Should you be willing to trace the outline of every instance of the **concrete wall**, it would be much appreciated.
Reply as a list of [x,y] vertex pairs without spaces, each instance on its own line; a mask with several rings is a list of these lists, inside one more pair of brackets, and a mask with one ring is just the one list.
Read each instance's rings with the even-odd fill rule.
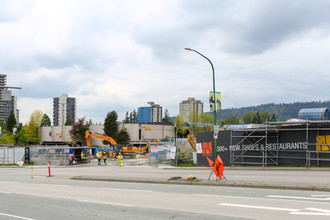
[[[131,139],[131,144],[145,144],[149,141],[157,138],[162,139],[166,137],[171,137],[172,139],[175,135],[174,126],[172,125],[167,125],[145,124],[125,124],[119,123],[119,130],[124,126],[127,130]],[[41,127],[41,142],[70,142],[71,140],[69,133],[72,127],[70,126],[54,126],[50,127]],[[90,125],[90,132],[93,133],[104,134],[103,127],[105,126],[101,125]],[[102,141],[103,140],[91,139],[91,145],[96,145],[103,146]],[[147,125],[151,130],[145,130]],[[138,134],[141,133],[141,135]]]

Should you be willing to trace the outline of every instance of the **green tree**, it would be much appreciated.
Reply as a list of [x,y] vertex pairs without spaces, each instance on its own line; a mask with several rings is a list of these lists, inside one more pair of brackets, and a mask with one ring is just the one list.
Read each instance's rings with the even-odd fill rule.
[[138,114],[134,108],[133,112],[130,113],[129,120],[130,123],[137,123],[138,121]]
[[46,114],[44,114],[42,118],[42,121],[41,126],[51,126],[51,121],[48,115]]
[[90,126],[90,125],[94,124],[93,123],[91,119],[88,120],[90,121],[86,121],[86,125]]
[[10,145],[14,145],[15,143],[15,141],[14,134],[13,134],[9,132],[9,133],[4,134],[1,136],[0,137],[0,144]]
[[123,119],[123,123],[130,123],[129,113],[127,111],[126,114],[124,121]]
[[164,116],[162,120],[164,123],[169,123],[170,121],[170,116],[168,110],[166,109],[164,113]]
[[32,114],[31,113],[30,120],[27,126],[25,133],[26,142],[29,143],[38,143],[40,140],[39,129],[41,125],[43,114],[43,112],[39,110],[35,110]]
[[231,124],[240,124],[240,120],[234,116],[229,116],[225,118],[221,123],[222,124],[230,125]]
[[72,125],[72,129],[70,131],[70,135],[74,145],[82,145],[86,143],[85,133],[89,128],[89,126],[85,124],[85,118],[78,118],[78,121]]
[[192,111],[189,116],[190,127],[189,129],[193,134],[194,135],[200,130],[198,126],[199,121],[200,123],[199,113],[198,115],[197,111]]
[[184,136],[187,132],[188,129],[184,120],[182,116],[180,115],[179,115],[175,118],[174,123],[174,124],[176,128],[176,132],[181,134],[181,136]]
[[12,110],[9,115],[9,116],[7,120],[6,126],[7,128],[7,132],[12,133],[13,133],[13,129],[16,125],[17,123],[15,118],[14,111]]
[[65,126],[69,126],[73,125],[73,122],[71,118],[67,118],[66,123],[65,121]]
[[267,121],[270,121],[271,119],[271,115],[267,112],[262,112],[261,114],[260,112],[261,122],[262,123],[263,123]]
[[124,126],[120,131],[116,133],[115,140],[116,140],[118,144],[128,144],[130,141],[130,137],[128,133],[126,128]]
[[259,113],[258,111],[254,117],[253,116],[252,123],[257,124],[261,124],[262,122],[261,117]]
[[277,120],[275,114],[273,114],[270,120],[272,122],[276,122]]
[[26,129],[27,125],[25,125],[23,126],[21,122],[17,128],[17,132],[15,134],[15,145],[18,145],[26,143],[25,134]]
[[248,124],[253,123],[253,118],[255,117],[256,113],[254,112],[250,112],[246,114],[243,116],[243,122],[244,124]]
[[118,131],[118,125],[117,120],[118,116],[116,112],[114,111],[112,111],[108,113],[106,119],[105,117],[104,126],[104,131],[105,135],[115,138]]
[[214,121],[214,120],[212,115],[208,113],[201,113],[200,116],[200,121],[202,125],[202,128],[203,132],[211,132],[213,129],[214,123],[213,125]]

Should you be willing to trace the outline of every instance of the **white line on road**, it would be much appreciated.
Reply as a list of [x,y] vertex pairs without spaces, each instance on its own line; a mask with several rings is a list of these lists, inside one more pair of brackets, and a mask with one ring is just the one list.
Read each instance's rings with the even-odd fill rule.
[[35,219],[24,217],[13,215],[4,213],[0,213],[0,215],[11,217],[20,219],[29,220],[35,220]]
[[314,212],[290,212],[290,214],[295,215],[308,215],[323,216],[330,216],[330,213],[326,213]]
[[290,212],[290,214],[295,215],[307,215],[322,216],[330,216],[330,210],[323,209],[317,208],[305,208],[308,210],[313,211],[315,212]]
[[269,195],[266,197],[272,198],[276,198],[291,199],[295,199],[310,200],[325,201],[330,200],[330,198],[320,198],[308,197],[304,197],[288,196],[283,196],[273,195]]
[[315,208],[305,208],[312,211],[322,212],[329,213],[330,215],[330,210]]
[[120,204],[116,203],[100,202],[96,201],[82,200],[76,200],[80,202],[93,203],[97,204],[112,205],[117,206],[132,207],[136,207],[132,205]]
[[116,190],[125,191],[129,191],[144,192],[148,192],[149,193],[154,191],[146,190],[132,189],[128,189],[114,188],[101,188],[99,189],[108,190]]
[[296,209],[282,208],[275,207],[259,206],[255,206],[239,204],[224,203],[221,203],[217,205],[224,206],[228,206],[237,207],[248,208],[261,209],[270,210],[283,211],[296,212],[300,211],[300,209]]
[[330,195],[311,195],[311,197],[330,197]]

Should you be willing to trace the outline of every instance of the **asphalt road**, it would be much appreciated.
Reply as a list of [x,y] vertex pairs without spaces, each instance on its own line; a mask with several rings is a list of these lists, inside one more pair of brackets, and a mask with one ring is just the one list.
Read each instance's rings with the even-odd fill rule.
[[[47,177],[47,167],[34,167],[34,178],[31,178],[31,168],[0,168],[0,219],[100,219],[196,219],[312,219],[330,219],[330,192],[251,188],[193,185],[159,184],[127,182],[91,181],[80,181],[69,179],[75,175],[100,176],[107,177],[119,175],[123,178],[129,178],[166,180],[170,176],[186,176],[190,173],[203,178],[208,178],[210,170],[169,170],[146,167],[127,167],[121,168],[109,166],[52,167],[54,177]],[[329,174],[327,171],[306,171],[313,176]],[[240,170],[238,175],[227,171],[227,178],[243,178]],[[284,178],[295,171],[289,171],[280,176],[283,170],[273,176],[280,179]],[[244,172],[244,176],[249,176],[250,172],[260,175],[264,175],[271,171],[258,173],[258,170]],[[314,183],[320,184],[325,180],[320,180],[314,179]],[[308,184],[310,180],[304,180]],[[295,181],[289,181],[292,185]]]

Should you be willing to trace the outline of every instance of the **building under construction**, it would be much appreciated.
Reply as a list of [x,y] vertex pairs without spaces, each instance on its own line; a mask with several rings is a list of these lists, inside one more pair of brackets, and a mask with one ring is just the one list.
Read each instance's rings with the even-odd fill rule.
[[[291,119],[285,122],[269,122],[259,125],[255,124],[243,125],[232,125],[224,127],[218,134],[218,141],[216,151],[217,155],[220,155],[225,166],[245,166],[249,165],[256,166],[286,166],[290,165],[295,166],[330,166],[330,129],[329,112],[328,108],[319,108],[317,109],[303,109],[299,111],[297,119]],[[213,143],[213,133],[197,134],[197,143],[201,143],[202,151],[198,153],[198,165],[208,165],[206,156],[213,160],[215,155]]]

